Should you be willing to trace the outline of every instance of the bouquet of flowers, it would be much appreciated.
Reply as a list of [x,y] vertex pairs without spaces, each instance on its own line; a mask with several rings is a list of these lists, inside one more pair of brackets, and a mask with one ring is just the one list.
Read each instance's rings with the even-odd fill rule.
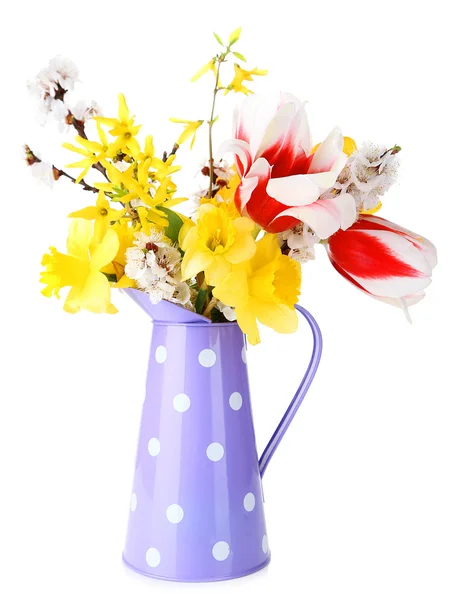
[[[72,314],[82,309],[98,313],[117,313],[111,298],[111,288],[135,288],[149,295],[151,302],[170,301],[218,322],[236,320],[252,345],[260,342],[258,322],[285,334],[297,330],[296,306],[301,286],[301,265],[315,258],[315,245],[323,245],[334,268],[358,289],[379,300],[402,308],[405,312],[423,297],[436,261],[436,249],[427,239],[378,216],[383,196],[397,179],[399,145],[386,146],[367,142],[358,145],[335,127],[323,141],[314,145],[308,123],[305,104],[289,93],[265,98],[255,96],[249,86],[255,76],[265,76],[268,71],[241,66],[247,61],[237,49],[241,29],[232,31],[226,44],[214,33],[220,50],[192,77],[211,76],[214,80],[212,109],[208,119],[191,120],[170,119],[183,128],[169,152],[157,153],[151,135],[140,138],[141,126],[136,123],[123,94],[119,95],[118,117],[105,117],[96,103],[70,102],[79,74],[72,62],[57,57],[29,84],[46,116],[57,119],[61,129],[74,129],[78,136],[63,146],[78,157],[66,166],[71,172],[43,160],[35,150],[25,146],[26,160],[35,175],[50,183],[66,177],[89,193],[82,209],[71,213],[66,254],[52,247],[43,257],[42,294],[59,298],[61,288],[69,288],[63,307]],[[191,147],[205,125],[208,132],[208,159],[200,171],[205,184],[190,200],[180,196],[172,177],[181,167],[176,164],[179,147],[189,141]],[[218,97],[234,92],[247,96],[235,113],[233,137],[214,147]]]

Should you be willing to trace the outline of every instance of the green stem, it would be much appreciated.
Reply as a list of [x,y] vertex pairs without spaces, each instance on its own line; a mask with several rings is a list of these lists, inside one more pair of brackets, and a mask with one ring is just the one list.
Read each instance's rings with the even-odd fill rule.
[[209,181],[208,198],[212,197],[213,180],[214,168],[213,147],[212,138],[212,130],[214,122],[214,117],[217,93],[221,90],[218,86],[220,77],[220,71],[221,65],[224,61],[226,57],[226,53],[221,55],[218,61],[216,76],[215,86],[213,92],[213,96],[211,114],[210,119],[208,124],[209,126]]

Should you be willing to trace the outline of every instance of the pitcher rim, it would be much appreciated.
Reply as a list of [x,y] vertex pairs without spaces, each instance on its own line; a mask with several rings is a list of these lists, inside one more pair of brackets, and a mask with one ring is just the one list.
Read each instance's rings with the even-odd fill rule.
[[237,321],[229,322],[218,323],[206,322],[187,322],[171,321],[167,321],[153,320],[153,325],[166,326],[194,327],[208,327],[212,328],[219,327],[239,327],[238,323]]

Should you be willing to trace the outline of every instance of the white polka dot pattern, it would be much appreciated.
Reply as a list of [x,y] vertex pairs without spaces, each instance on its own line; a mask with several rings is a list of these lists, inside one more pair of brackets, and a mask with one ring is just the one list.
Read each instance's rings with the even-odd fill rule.
[[190,407],[191,402],[189,397],[185,394],[184,393],[180,393],[175,396],[173,402],[174,407],[177,412],[181,412],[182,413],[187,411]]
[[243,400],[241,394],[237,392],[232,393],[230,397],[229,402],[231,408],[236,411],[240,409],[242,406]]
[[156,438],[152,438],[149,440],[148,447],[148,451],[150,455],[154,457],[158,455],[160,452],[160,443],[158,439]]
[[209,349],[204,349],[199,353],[198,360],[200,364],[204,367],[209,368],[213,366],[216,362],[217,358],[215,353],[213,350]]
[[167,508],[166,513],[167,518],[169,522],[175,524],[179,523],[183,520],[184,516],[184,512],[181,506],[177,504],[172,504]]
[[255,507],[255,498],[254,493],[250,492],[245,495],[243,505],[244,503],[244,507],[247,512],[252,512]]
[[160,563],[161,559],[161,556],[159,551],[155,548],[149,548],[146,553],[146,561],[149,566],[149,567],[154,568],[158,567]]
[[212,554],[214,558],[218,561],[223,561],[227,559],[230,553],[230,547],[228,543],[224,541],[219,541],[213,546],[212,550]]
[[161,345],[156,348],[155,354],[155,358],[157,363],[161,364],[165,362],[167,358],[167,351],[165,347]]
[[215,442],[208,445],[206,452],[207,456],[211,461],[216,462],[220,461],[223,457],[225,452],[223,447],[222,444],[218,443],[219,442]]

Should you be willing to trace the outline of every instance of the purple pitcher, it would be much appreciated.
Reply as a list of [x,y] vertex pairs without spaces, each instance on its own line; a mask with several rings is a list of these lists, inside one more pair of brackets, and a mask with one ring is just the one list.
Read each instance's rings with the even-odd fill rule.
[[123,557],[126,564],[134,570],[150,577],[184,582],[198,582],[231,579],[252,573],[266,566],[271,559],[263,509],[262,477],[271,458],[301,403],[313,379],[321,356],[322,342],[320,330],[312,316],[300,306],[295,307],[307,320],[312,330],[314,343],[312,359],[297,392],[259,461],[256,448],[248,382],[245,337],[236,323],[213,324],[208,319],[165,301],[153,306],[145,293],[130,289],[125,292],[148,313],[154,322],[144,406],[140,431],[127,538]]

